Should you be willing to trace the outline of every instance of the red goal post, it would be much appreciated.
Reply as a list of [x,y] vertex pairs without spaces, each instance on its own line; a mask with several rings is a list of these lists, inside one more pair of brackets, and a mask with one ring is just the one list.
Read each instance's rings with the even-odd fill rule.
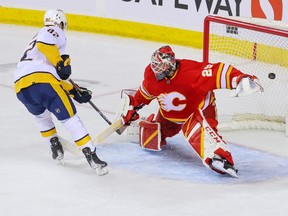
[[244,97],[235,98],[231,98],[228,90],[219,90],[215,91],[218,111],[219,129],[262,129],[270,129],[282,131],[286,131],[286,122],[288,99],[288,24],[280,21],[269,21],[265,19],[237,17],[229,17],[207,16],[204,21],[203,61],[210,62],[217,62],[221,61],[233,65],[245,73],[257,75],[264,88],[264,92]]

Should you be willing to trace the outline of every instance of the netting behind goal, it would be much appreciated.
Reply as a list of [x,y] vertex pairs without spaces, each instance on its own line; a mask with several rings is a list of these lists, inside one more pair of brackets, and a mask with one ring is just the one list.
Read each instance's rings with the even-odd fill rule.
[[244,97],[234,98],[229,97],[229,90],[219,90],[215,91],[218,110],[219,124],[219,129],[245,129],[252,128],[271,129],[285,131],[286,114],[288,98],[288,28],[286,23],[253,18],[227,18],[221,17],[209,16],[205,18],[204,27],[204,44],[203,61],[218,62],[220,61],[231,64],[245,73],[257,75],[264,88],[264,92]]

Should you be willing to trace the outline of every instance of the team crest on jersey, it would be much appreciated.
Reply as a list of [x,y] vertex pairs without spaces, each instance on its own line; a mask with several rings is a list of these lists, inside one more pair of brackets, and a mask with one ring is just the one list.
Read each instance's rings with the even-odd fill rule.
[[168,112],[171,111],[179,111],[183,110],[186,106],[186,97],[180,93],[178,92],[172,92],[170,93],[163,93],[158,96],[157,99],[162,109]]

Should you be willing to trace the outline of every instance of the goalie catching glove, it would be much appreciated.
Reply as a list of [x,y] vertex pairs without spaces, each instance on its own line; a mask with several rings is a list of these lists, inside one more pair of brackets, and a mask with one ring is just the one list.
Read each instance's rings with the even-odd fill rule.
[[62,60],[57,63],[56,68],[57,73],[62,80],[64,80],[68,79],[71,74],[71,70],[70,59],[69,55],[61,55]]
[[243,75],[238,76],[236,80],[236,87],[235,91],[231,96],[233,97],[244,96],[252,94],[260,91],[263,92],[264,90],[264,89],[260,83],[260,82],[256,76],[254,76],[246,74],[241,74]]
[[76,89],[74,86],[73,89],[69,91],[69,94],[72,95],[73,99],[79,103],[86,103],[90,101],[92,97],[92,92],[86,88],[83,87],[79,87],[79,89]]

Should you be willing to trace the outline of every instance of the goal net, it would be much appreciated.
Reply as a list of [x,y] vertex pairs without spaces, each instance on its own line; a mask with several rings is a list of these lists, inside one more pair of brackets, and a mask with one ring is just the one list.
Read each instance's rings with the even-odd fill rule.
[[282,131],[286,131],[286,122],[288,98],[288,24],[280,21],[269,21],[265,19],[252,18],[207,16],[204,22],[204,42],[203,61],[212,62],[223,62],[231,64],[245,73],[256,75],[259,79],[264,88],[264,92],[244,97],[230,98],[230,90],[215,90],[218,112],[219,130],[247,129],[251,128],[258,129],[270,129]]

